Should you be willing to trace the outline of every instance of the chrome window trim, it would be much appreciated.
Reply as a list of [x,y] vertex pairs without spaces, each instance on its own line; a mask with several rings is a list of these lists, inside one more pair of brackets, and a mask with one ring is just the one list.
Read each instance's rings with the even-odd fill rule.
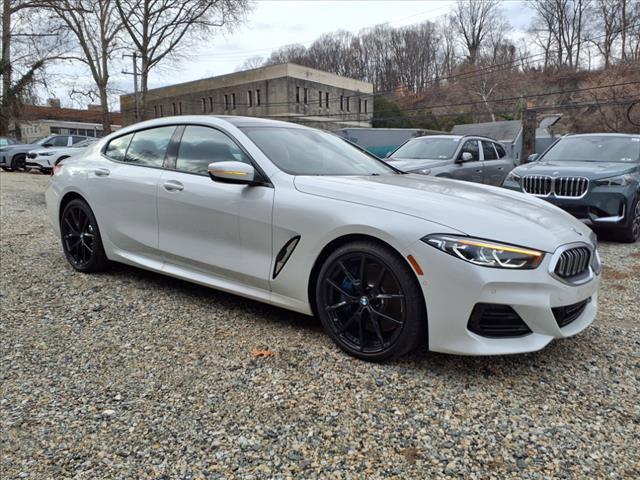
[[[566,285],[575,286],[583,285],[593,280],[597,275],[592,266],[592,261],[595,255],[597,257],[597,248],[595,247],[595,243],[579,242],[574,242],[558,247],[551,257],[548,268],[548,272],[553,278]],[[561,277],[555,273],[555,270],[562,254],[568,250],[579,247],[586,247],[590,252],[590,258],[588,264],[588,269],[582,274],[576,276],[569,279]]]

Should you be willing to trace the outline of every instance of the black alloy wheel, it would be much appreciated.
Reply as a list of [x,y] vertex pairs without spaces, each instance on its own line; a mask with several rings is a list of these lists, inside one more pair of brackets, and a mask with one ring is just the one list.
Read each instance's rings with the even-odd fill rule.
[[640,240],[640,197],[638,197],[633,204],[627,226],[620,230],[619,235],[621,241],[629,243],[633,243]]
[[63,249],[68,262],[77,270],[84,272],[93,272],[103,270],[108,262],[103,248],[97,223],[94,215],[87,203],[77,198],[67,204],[61,216],[60,226]]
[[11,161],[11,169],[14,171],[27,171],[26,164],[26,155],[22,154],[18,154],[13,157]]
[[339,248],[327,259],[320,272],[316,295],[318,313],[325,328],[338,346],[353,356],[372,361],[380,361],[406,353],[423,340],[426,323],[422,293],[414,274],[402,257],[384,246],[371,242],[358,242]]

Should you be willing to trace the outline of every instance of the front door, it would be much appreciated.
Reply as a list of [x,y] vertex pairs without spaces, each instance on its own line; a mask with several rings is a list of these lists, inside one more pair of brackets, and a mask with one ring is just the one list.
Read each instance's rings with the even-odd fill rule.
[[[483,183],[483,168],[480,156],[480,151],[479,142],[476,140],[467,140],[463,145],[458,153],[457,160],[452,169],[451,176],[455,179],[479,183]],[[465,152],[471,154],[471,160],[466,161],[462,159]]]
[[274,191],[272,187],[228,184],[212,181],[207,172],[209,163],[220,161],[239,161],[251,163],[250,159],[226,133],[210,127],[191,125],[185,127],[175,161],[175,169],[163,171],[158,188],[159,245],[165,254],[168,265],[202,272],[257,288],[268,289],[271,260],[271,231]]

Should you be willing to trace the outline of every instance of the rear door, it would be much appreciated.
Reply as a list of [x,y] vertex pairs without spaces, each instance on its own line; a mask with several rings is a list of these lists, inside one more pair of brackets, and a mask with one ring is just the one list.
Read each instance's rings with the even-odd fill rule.
[[500,159],[496,150],[494,142],[486,140],[481,141],[483,156],[484,182],[485,184],[500,186],[509,170],[507,167],[507,163],[504,159]]
[[104,150],[102,159],[95,162],[89,176],[91,191],[92,205],[100,226],[119,254],[127,258],[149,264],[149,260],[160,262],[153,267],[159,267],[163,259],[158,250],[157,189],[164,161],[176,126],[164,126],[142,130],[115,138],[108,143]]
[[[456,161],[452,167],[451,178],[478,183],[483,183],[483,167],[480,155],[480,146],[478,140],[466,140],[458,152]],[[472,154],[472,159],[468,161],[463,161],[463,154],[466,152]]]
[[219,161],[239,161],[252,164],[250,157],[226,132],[209,126],[186,125],[182,134],[173,169],[167,169],[162,175],[158,190],[159,247],[166,256],[167,270],[181,268],[213,275],[249,286],[269,290],[269,275],[272,253],[272,240],[271,235],[274,188],[266,186],[251,186],[213,182],[208,174],[208,164]]

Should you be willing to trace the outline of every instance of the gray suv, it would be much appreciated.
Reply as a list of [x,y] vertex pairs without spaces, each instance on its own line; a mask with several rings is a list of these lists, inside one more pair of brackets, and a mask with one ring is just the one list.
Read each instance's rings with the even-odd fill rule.
[[4,171],[23,170],[27,169],[26,163],[26,159],[28,152],[39,148],[60,147],[68,147],[92,137],[76,135],[50,135],[29,144],[13,144],[0,147],[0,166]]
[[406,172],[438,176],[479,183],[500,186],[509,172],[516,166],[513,159],[509,157],[501,144],[490,138],[475,136],[443,135],[435,135],[413,138],[409,140],[387,156],[387,160],[395,167]]

